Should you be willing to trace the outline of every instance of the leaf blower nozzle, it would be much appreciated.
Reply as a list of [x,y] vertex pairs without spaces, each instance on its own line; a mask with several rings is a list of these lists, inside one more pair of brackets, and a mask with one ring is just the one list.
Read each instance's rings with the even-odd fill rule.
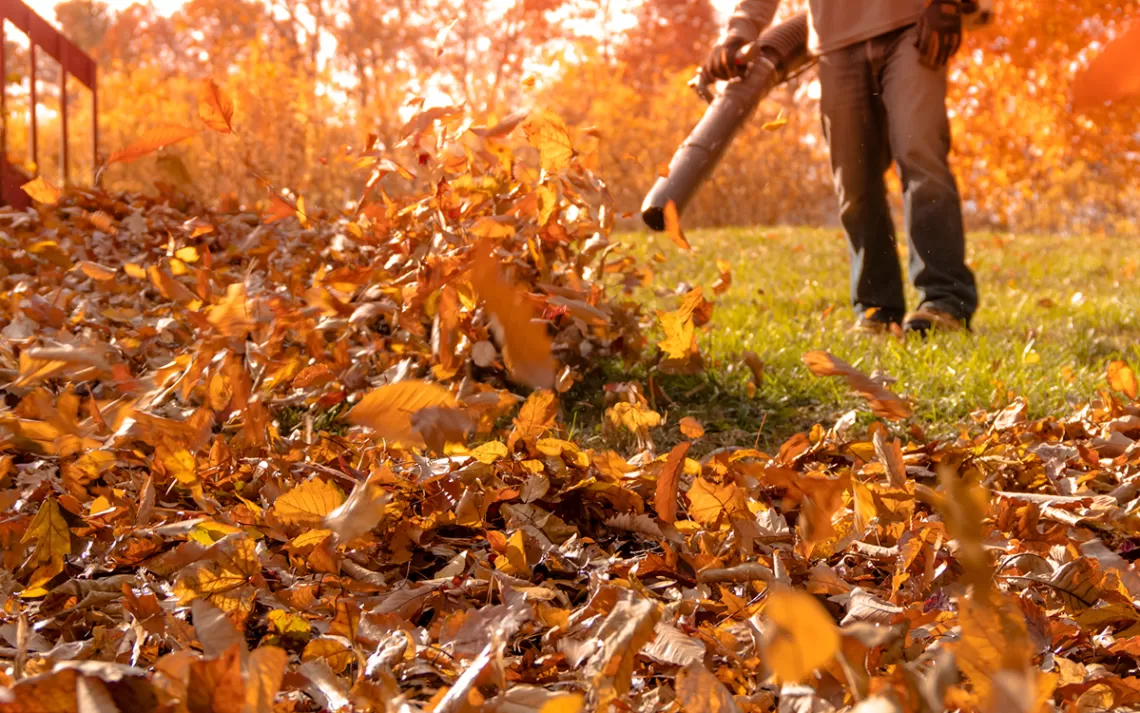
[[653,231],[663,231],[665,227],[665,207],[672,200],[679,214],[722,158],[729,144],[763,99],[797,70],[811,63],[812,58],[808,51],[808,19],[806,13],[800,13],[787,20],[769,28],[753,43],[742,49],[739,57],[749,68],[743,77],[728,83],[720,96],[713,97],[710,79],[700,70],[689,85],[710,104],[702,118],[673,156],[667,175],[658,179],[643,201],[642,216],[644,223]]

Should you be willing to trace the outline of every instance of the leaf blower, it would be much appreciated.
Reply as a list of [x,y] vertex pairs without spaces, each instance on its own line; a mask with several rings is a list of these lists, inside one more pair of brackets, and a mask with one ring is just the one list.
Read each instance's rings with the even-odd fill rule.
[[760,102],[776,87],[798,71],[812,65],[814,61],[807,48],[808,36],[808,18],[806,13],[799,13],[787,20],[769,27],[757,40],[741,49],[737,61],[749,67],[743,78],[730,81],[719,96],[714,96],[711,89],[713,82],[701,69],[689,84],[709,105],[702,118],[673,156],[666,176],[659,178],[642,203],[642,219],[648,227],[658,232],[665,229],[665,207],[672,200],[679,214],[719,162],[733,138],[751,116]]
[[[809,18],[805,11],[768,28],[752,43],[741,49],[737,61],[748,67],[745,76],[727,83],[720,96],[714,96],[711,79],[700,69],[689,84],[709,106],[702,118],[673,156],[667,175],[658,179],[643,201],[641,218],[650,229],[662,232],[665,228],[665,208],[671,200],[679,214],[720,161],[730,143],[764,98],[777,86],[811,67],[817,59],[808,50]],[[966,0],[963,4],[963,25],[966,30],[978,29],[991,23],[993,16],[993,0]]]

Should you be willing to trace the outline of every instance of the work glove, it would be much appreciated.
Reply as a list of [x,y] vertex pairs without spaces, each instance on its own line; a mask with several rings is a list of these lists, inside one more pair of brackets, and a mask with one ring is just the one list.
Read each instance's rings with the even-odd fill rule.
[[962,40],[962,3],[958,0],[927,0],[926,8],[917,24],[918,36],[916,44],[920,54],[920,61],[924,66],[934,69],[942,69],[958,50]]
[[741,48],[748,43],[737,37],[730,37],[713,47],[703,69],[706,74],[716,80],[726,81],[744,74],[745,67],[737,63],[736,58]]

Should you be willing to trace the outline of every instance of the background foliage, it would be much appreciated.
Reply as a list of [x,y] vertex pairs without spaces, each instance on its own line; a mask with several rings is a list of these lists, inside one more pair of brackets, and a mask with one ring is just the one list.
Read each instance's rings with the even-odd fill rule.
[[[142,4],[114,13],[98,0],[67,0],[56,9],[60,27],[100,63],[100,129],[104,154],[129,144],[143,131],[160,123],[186,123],[196,113],[198,81],[211,76],[236,99],[241,149],[230,137],[210,135],[107,172],[103,181],[112,189],[143,190],[157,184],[200,200],[245,203],[265,198],[258,174],[304,195],[310,205],[341,208],[367,177],[345,169],[346,147],[358,148],[370,133],[390,149],[415,107],[409,97],[462,106],[490,123],[523,106],[552,105],[576,130],[579,144],[597,143],[597,168],[609,183],[620,212],[635,214],[643,195],[704,108],[684,84],[719,32],[720,21],[709,0],[644,0],[629,9],[613,0],[505,0],[501,2],[382,0],[192,0],[169,18]],[[995,26],[971,35],[951,67],[955,160],[971,226],[998,230],[1131,233],[1137,230],[1140,146],[1126,106],[1077,115],[1070,106],[1072,77],[1099,43],[1119,32],[1130,10],[1107,0],[1076,0],[1045,4],[1022,0],[999,0]],[[818,117],[818,87],[811,72],[773,93],[687,215],[686,225],[825,224],[834,221],[834,205]],[[26,104],[17,90],[10,103],[8,154],[19,161],[27,155]],[[49,121],[41,128],[41,172],[52,179],[58,172],[58,128]],[[78,87],[71,87],[79,113],[73,120],[74,141],[85,141],[90,105]],[[26,72],[26,50],[9,45],[9,79]],[[54,61],[40,59],[48,106],[55,100]],[[90,152],[72,150],[73,175],[91,176]],[[779,132],[763,132],[759,125],[781,112],[790,120]],[[783,15],[801,8],[802,0],[784,2]]]

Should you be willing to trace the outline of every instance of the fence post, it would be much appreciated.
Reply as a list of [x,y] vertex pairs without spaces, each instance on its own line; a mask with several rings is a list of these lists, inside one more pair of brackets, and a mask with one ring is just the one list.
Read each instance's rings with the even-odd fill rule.
[[40,174],[40,168],[38,160],[38,132],[37,109],[38,100],[36,63],[37,49],[34,39],[29,38],[30,58],[30,92],[29,96],[30,106],[30,146],[32,163],[35,167],[36,174]]
[[61,148],[61,171],[62,185],[66,188],[69,182],[69,153],[68,130],[68,112],[67,79],[69,75],[68,68],[68,53],[66,44],[61,43],[59,61],[61,77],[60,84]]

